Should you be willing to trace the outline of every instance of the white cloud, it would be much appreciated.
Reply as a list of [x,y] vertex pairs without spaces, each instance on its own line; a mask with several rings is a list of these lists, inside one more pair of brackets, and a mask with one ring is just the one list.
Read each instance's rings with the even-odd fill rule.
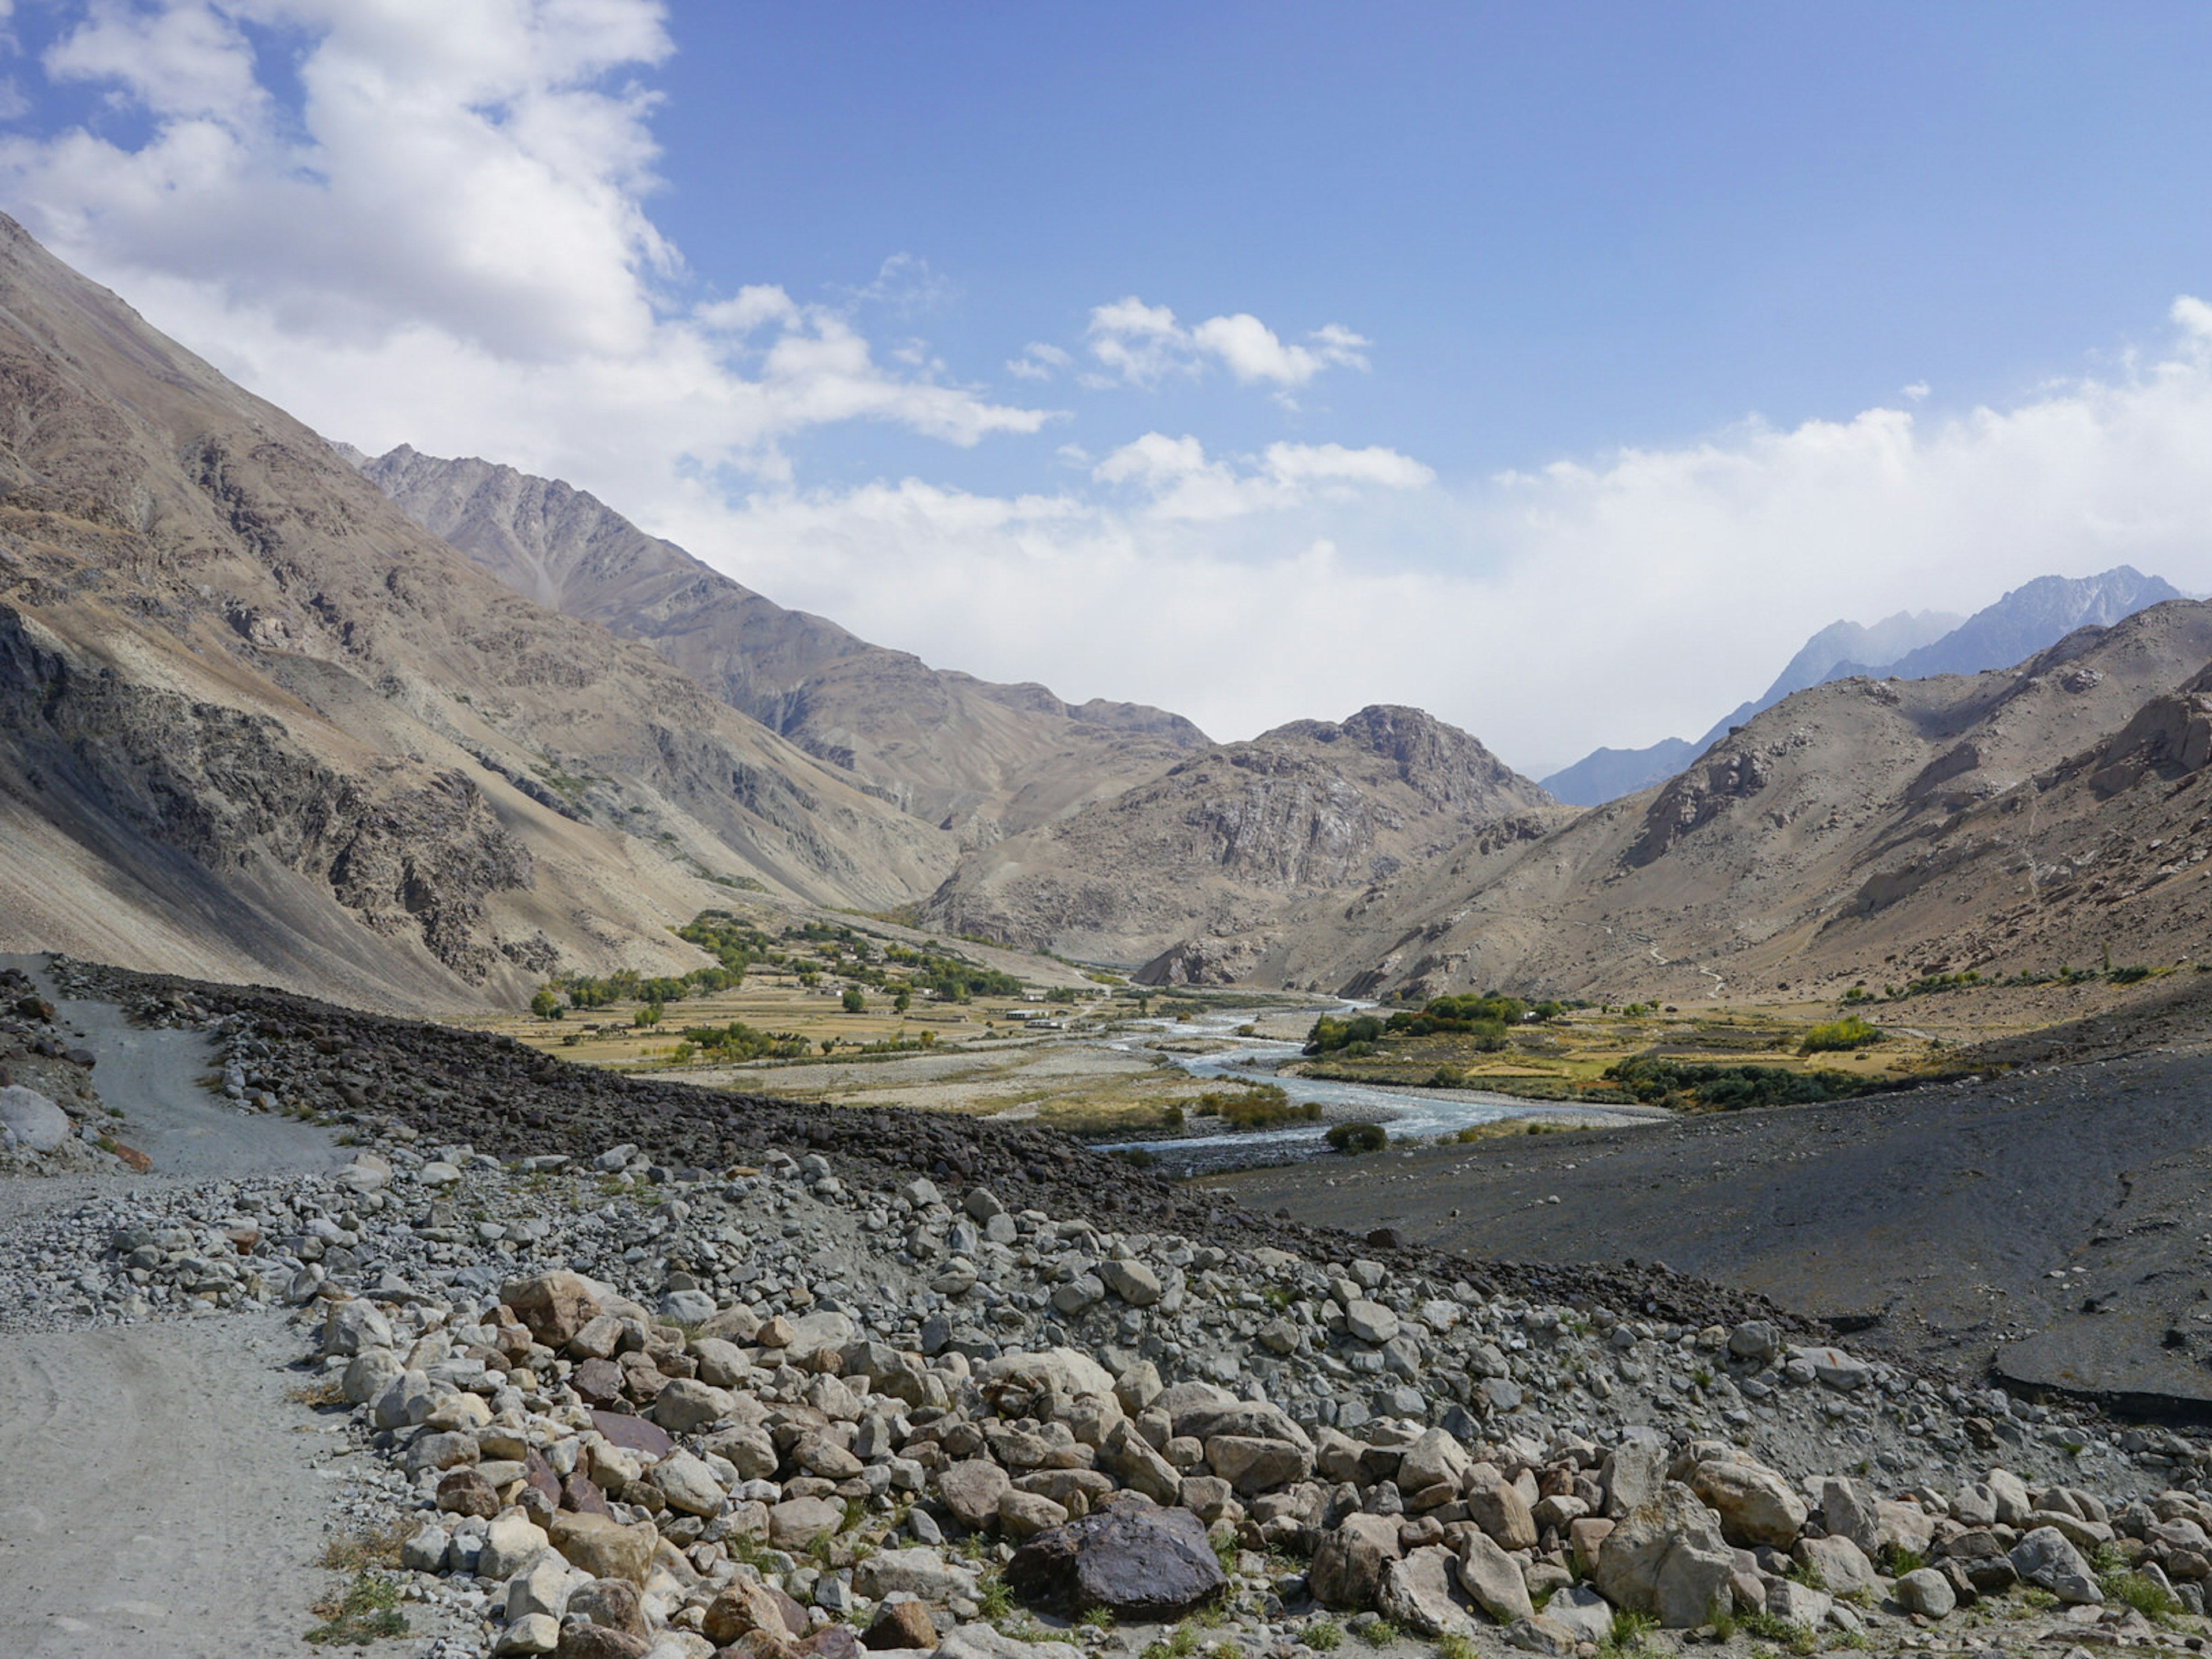
[[1225,460],[1208,459],[1199,439],[1188,435],[1175,440],[1153,431],[1113,451],[1092,469],[1092,478],[1111,485],[1133,485],[1151,498],[1146,512],[1156,519],[1202,521],[1301,508],[1318,500],[1348,501],[1364,487],[1414,490],[1434,482],[1432,471],[1418,462],[1384,448],[1349,449],[1339,445],[1272,444],[1255,463],[1240,468]]
[[1092,309],[1087,335],[1092,356],[1124,382],[1149,387],[1171,374],[1197,376],[1211,360],[1225,368],[1240,383],[1270,382],[1284,389],[1304,386],[1328,367],[1369,368],[1364,351],[1372,342],[1334,323],[1310,334],[1306,344],[1286,343],[1259,319],[1246,313],[1213,317],[1187,329],[1178,324],[1170,307],[1147,305],[1133,295]]
[[[659,487],[678,464],[781,472],[779,440],[808,427],[853,419],[889,422],[963,446],[994,432],[1035,432],[1048,415],[993,402],[909,345],[901,368],[881,363],[848,315],[764,286],[688,308],[683,262],[645,210],[655,182],[651,94],[618,78],[659,63],[672,49],[655,0],[96,0],[43,59],[49,77],[93,84],[151,122],[143,142],[123,144],[84,130],[0,141],[0,192],[61,256],[130,295],[153,319],[324,429],[372,447],[404,440],[472,452],[500,447],[518,463],[557,471],[606,453],[609,430],[629,434],[629,459],[601,468],[601,483]],[[277,107],[244,24],[300,32],[299,108]],[[923,261],[895,254],[854,301],[911,312],[943,289]]]
[[1063,349],[1047,343],[1032,342],[1026,344],[1020,355],[1006,362],[1007,370],[1020,379],[1042,381],[1052,379],[1057,372],[1066,370],[1073,362],[1072,356]]

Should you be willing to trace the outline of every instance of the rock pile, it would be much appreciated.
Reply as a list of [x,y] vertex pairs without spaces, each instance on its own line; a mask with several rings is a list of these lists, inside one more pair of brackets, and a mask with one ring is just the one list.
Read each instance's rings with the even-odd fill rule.
[[95,1056],[56,1023],[56,1011],[25,973],[10,968],[0,969],[0,1173],[45,1175],[146,1165],[143,1156],[111,1137],[114,1113],[104,1106],[91,1083]]

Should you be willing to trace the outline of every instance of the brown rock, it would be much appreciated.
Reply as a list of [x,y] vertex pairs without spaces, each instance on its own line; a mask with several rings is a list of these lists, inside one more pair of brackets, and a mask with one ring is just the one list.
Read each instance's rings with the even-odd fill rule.
[[1049,1528],[1059,1526],[1069,1519],[1067,1508],[1040,1494],[1010,1489],[1000,1497],[997,1516],[1000,1531],[1007,1540],[1019,1543]]
[[488,1519],[498,1514],[501,1506],[497,1491],[482,1474],[473,1467],[452,1469],[439,1482],[436,1496],[437,1506],[443,1512]]
[[611,1510],[601,1489],[586,1474],[579,1471],[570,1474],[561,1485],[558,1508],[611,1518]]
[[1398,1523],[1395,1517],[1355,1514],[1321,1537],[1307,1576],[1315,1598],[1333,1607],[1357,1610],[1370,1607],[1378,1592],[1386,1564],[1399,1558]]
[[512,1310],[536,1341],[558,1351],[602,1310],[582,1279],[572,1273],[558,1270],[507,1284],[501,1291],[501,1300]]
[[573,1565],[599,1578],[620,1578],[641,1586],[646,1581],[659,1540],[656,1528],[649,1522],[624,1526],[606,1516],[563,1511],[555,1514],[549,1534],[553,1547]]
[[1515,1486],[1500,1480],[1473,1482],[1466,1498],[1468,1516],[1503,1549],[1509,1552],[1534,1548],[1540,1539],[1529,1505]]
[[552,1659],[643,1659],[653,1645],[646,1637],[592,1624],[577,1624],[564,1629]]
[[939,1636],[926,1606],[917,1599],[882,1605],[862,1638],[863,1645],[872,1650],[933,1650],[938,1644]]
[[657,1461],[671,1454],[676,1443],[667,1431],[645,1419],[629,1414],[594,1409],[591,1413],[592,1427],[612,1445],[645,1454],[650,1461]]
[[1011,1488],[1011,1480],[1004,1470],[987,1461],[973,1460],[951,1465],[939,1474],[939,1492],[942,1500],[961,1524],[973,1530],[981,1530],[994,1524],[998,1517],[1000,1501]]
[[[848,1626],[833,1623],[823,1626],[797,1644],[797,1652],[809,1659],[857,1659],[862,1650],[858,1638]],[[835,1350],[826,1350],[823,1352],[833,1360],[837,1357]]]
[[747,1632],[732,1644],[717,1650],[716,1659],[797,1659],[799,1650],[796,1642],[787,1633],[767,1630],[755,1630]]
[[804,1549],[817,1538],[835,1534],[843,1527],[846,1513],[842,1501],[823,1497],[804,1497],[787,1499],[771,1507],[769,1513],[770,1540],[777,1547],[787,1549]]
[[775,1597],[767,1587],[756,1582],[738,1581],[717,1595],[706,1610],[703,1633],[719,1646],[727,1645],[750,1631],[765,1628],[781,1636],[790,1634]]
[[584,1360],[574,1369],[569,1379],[570,1385],[588,1406],[600,1407],[610,1405],[622,1397],[623,1375],[620,1368],[609,1358],[594,1358]]
[[650,1634],[637,1586],[624,1579],[599,1578],[573,1590],[564,1608],[563,1620],[580,1619],[592,1624],[642,1638]]

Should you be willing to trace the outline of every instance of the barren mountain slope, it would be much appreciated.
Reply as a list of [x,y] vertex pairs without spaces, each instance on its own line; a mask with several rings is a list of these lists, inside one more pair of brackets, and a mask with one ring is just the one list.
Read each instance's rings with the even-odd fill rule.
[[2106,629],[2083,629],[2011,671],[1916,681],[1848,679],[1804,690],[1758,716],[1661,788],[1602,807],[1506,860],[1468,848],[1425,866],[1364,911],[1302,933],[1277,976],[1411,995],[1492,984],[1622,998],[1835,994],[1862,977],[1878,986],[1927,973],[2033,969],[2097,960],[2108,942],[2117,961],[2170,962],[2201,950],[2204,910],[2190,856],[2212,842],[2193,793],[2210,733],[2199,673],[2212,653],[2212,605],[2174,600]]
[[514,595],[410,521],[304,426],[232,385],[0,218],[0,948],[63,948],[154,966],[235,974],[415,1006],[508,997],[551,965],[690,961],[665,930],[721,891],[697,878],[723,873],[818,900],[884,905],[933,885],[950,863],[950,840],[853,788],[839,774],[720,704],[650,651]]
[[1155,708],[1099,701],[1069,706],[1039,684],[1001,685],[931,668],[916,657],[867,643],[825,618],[783,608],[714,571],[672,543],[649,536],[584,491],[478,459],[440,459],[403,446],[362,465],[365,472],[412,517],[509,586],[539,602],[649,644],[720,697],[916,815],[975,846],[1052,819],[1157,775],[1208,739],[1188,720]]
[[1218,981],[1246,976],[1275,944],[1275,928],[1327,894],[1360,890],[1406,865],[1455,845],[1481,824],[1554,808],[1541,787],[1512,772],[1473,738],[1414,708],[1370,706],[1342,723],[1295,721],[1248,742],[1214,747],[1113,799],[967,857],[929,902],[924,915],[932,927],[1089,958],[1137,964],[1172,951],[1147,970],[1156,979]]

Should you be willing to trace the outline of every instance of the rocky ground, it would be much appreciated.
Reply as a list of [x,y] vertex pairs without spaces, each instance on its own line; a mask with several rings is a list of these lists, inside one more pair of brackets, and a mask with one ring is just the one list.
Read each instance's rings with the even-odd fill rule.
[[[14,1206],[0,1221],[0,1353],[90,1333],[117,1342],[229,1325],[281,1338],[285,1386],[319,1413],[324,1465],[345,1492],[318,1534],[283,1540],[294,1561],[322,1554],[350,1574],[300,1627],[392,1653],[779,1658],[911,1650],[954,1659],[1046,1659],[1062,1644],[1172,1659],[1217,1647],[1226,1659],[1328,1650],[1349,1635],[1383,1650],[1582,1654],[1723,1643],[1734,1651],[2202,1645],[2209,1451],[2195,1437],[2028,1402],[1850,1351],[1802,1323],[1679,1276],[1525,1276],[1279,1224],[1231,1227],[1137,1173],[978,1125],[817,1150],[850,1127],[800,1115],[763,1127],[643,1091],[616,1111],[558,1116],[563,1067],[501,1099],[543,1127],[481,1109],[511,1056],[482,1046],[465,1094],[430,1036],[266,998],[120,982],[64,968],[59,985],[118,984],[144,1020],[209,1032],[241,1121],[269,1122],[352,1089],[331,1167],[216,1179],[57,1178],[58,1202]],[[30,1629],[27,1578],[9,1575],[3,1628]]]
[[1691,1117],[1654,1129],[1528,1137],[1224,1176],[1244,1204],[1340,1228],[1390,1227],[1433,1249],[1565,1263],[1632,1257],[1764,1293],[1785,1306],[1835,1319],[1878,1352],[2041,1389],[2063,1389],[2203,1421],[2212,1415],[2212,1304],[2206,1302],[2206,1251],[2212,1247],[2212,1063],[2203,1053],[2151,1050],[2090,1064],[2030,1068],[1832,1104]]

